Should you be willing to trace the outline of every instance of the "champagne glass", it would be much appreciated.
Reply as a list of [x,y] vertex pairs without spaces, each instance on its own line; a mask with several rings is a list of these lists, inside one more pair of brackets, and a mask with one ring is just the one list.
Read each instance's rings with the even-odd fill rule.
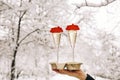
[[57,53],[57,64],[59,61],[59,48],[61,36],[61,33],[52,33],[55,45]]
[[75,55],[74,54],[75,42],[76,44],[77,31],[75,30],[68,30],[68,34],[70,43],[72,50],[72,61],[74,62],[75,61],[74,57]]

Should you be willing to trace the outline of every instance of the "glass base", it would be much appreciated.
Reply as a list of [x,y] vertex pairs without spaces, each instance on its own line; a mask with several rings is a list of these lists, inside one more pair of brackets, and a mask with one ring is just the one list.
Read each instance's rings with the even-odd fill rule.
[[51,64],[51,68],[54,69],[64,70],[68,70],[72,71],[73,70],[80,70],[80,68],[82,64],[83,63],[73,62],[62,63],[58,63],[54,62],[53,63],[49,63]]

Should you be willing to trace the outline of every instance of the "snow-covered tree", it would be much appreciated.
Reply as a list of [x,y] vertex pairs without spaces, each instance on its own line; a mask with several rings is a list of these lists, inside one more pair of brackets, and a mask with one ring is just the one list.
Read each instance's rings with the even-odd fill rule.
[[[53,41],[49,32],[50,28],[58,25],[65,29],[66,25],[73,23],[77,24],[79,25],[81,29],[78,35],[77,42],[75,49],[76,60],[79,61],[83,62],[83,69],[87,72],[99,77],[106,78],[112,80],[119,80],[120,78],[120,69],[119,65],[120,55],[120,48],[119,43],[120,37],[119,39],[120,34],[119,23],[120,19],[116,19],[119,15],[120,10],[116,9],[116,7],[120,7],[119,5],[120,1],[118,0],[102,0],[98,1],[82,0],[80,2],[76,3],[71,3],[69,2],[73,0],[16,0],[4,0],[0,1],[0,32],[2,37],[0,37],[0,79],[3,80],[22,80],[26,79],[41,80],[48,80],[50,75],[50,77],[54,75],[54,74],[49,67],[50,67],[49,62],[54,61],[56,60],[55,51],[56,51],[53,44]],[[71,58],[71,54],[66,31],[62,34],[62,36],[60,48],[60,57],[65,57],[64,58],[60,58],[61,62],[68,61],[70,61]],[[107,15],[107,19],[106,19],[101,20],[103,21],[97,20],[101,18],[97,18],[101,11],[102,12],[103,12],[106,17]],[[107,22],[114,24],[112,29],[107,31],[108,27],[105,26],[110,26]],[[112,18],[114,18],[112,21],[108,20]],[[99,27],[100,23],[96,22],[98,21],[102,23]],[[70,58],[66,58],[66,56],[70,57]],[[113,15],[112,17],[109,15]],[[116,10],[114,11],[115,8]]]

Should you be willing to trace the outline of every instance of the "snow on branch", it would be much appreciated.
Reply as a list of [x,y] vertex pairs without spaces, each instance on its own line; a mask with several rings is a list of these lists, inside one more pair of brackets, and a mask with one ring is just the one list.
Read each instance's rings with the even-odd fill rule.
[[94,7],[99,7],[106,6],[110,4],[115,1],[117,0],[107,0],[101,1],[103,0],[99,1],[100,0],[96,1],[86,0],[83,1],[85,2],[80,3],[76,3],[72,4],[74,5],[78,8],[85,7],[83,6]]
[[40,29],[35,29],[35,30],[29,33],[23,38],[20,40],[19,44],[22,43],[23,39],[24,40],[30,35],[35,32],[39,30]]
[[17,37],[16,43],[18,43],[20,36],[21,23],[23,17],[26,13],[28,11],[24,11],[19,18],[18,24]]
[[19,44],[20,44],[29,36],[35,32],[40,31],[49,31],[46,29],[40,29],[38,28],[30,32],[21,39],[18,43]]
[[0,12],[8,9],[12,9],[12,6],[2,1],[0,1]]

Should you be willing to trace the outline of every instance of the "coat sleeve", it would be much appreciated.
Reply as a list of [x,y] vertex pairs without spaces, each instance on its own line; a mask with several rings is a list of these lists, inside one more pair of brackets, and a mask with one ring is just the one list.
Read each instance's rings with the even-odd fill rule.
[[93,79],[88,73],[86,79],[87,80],[96,80],[94,79]]

